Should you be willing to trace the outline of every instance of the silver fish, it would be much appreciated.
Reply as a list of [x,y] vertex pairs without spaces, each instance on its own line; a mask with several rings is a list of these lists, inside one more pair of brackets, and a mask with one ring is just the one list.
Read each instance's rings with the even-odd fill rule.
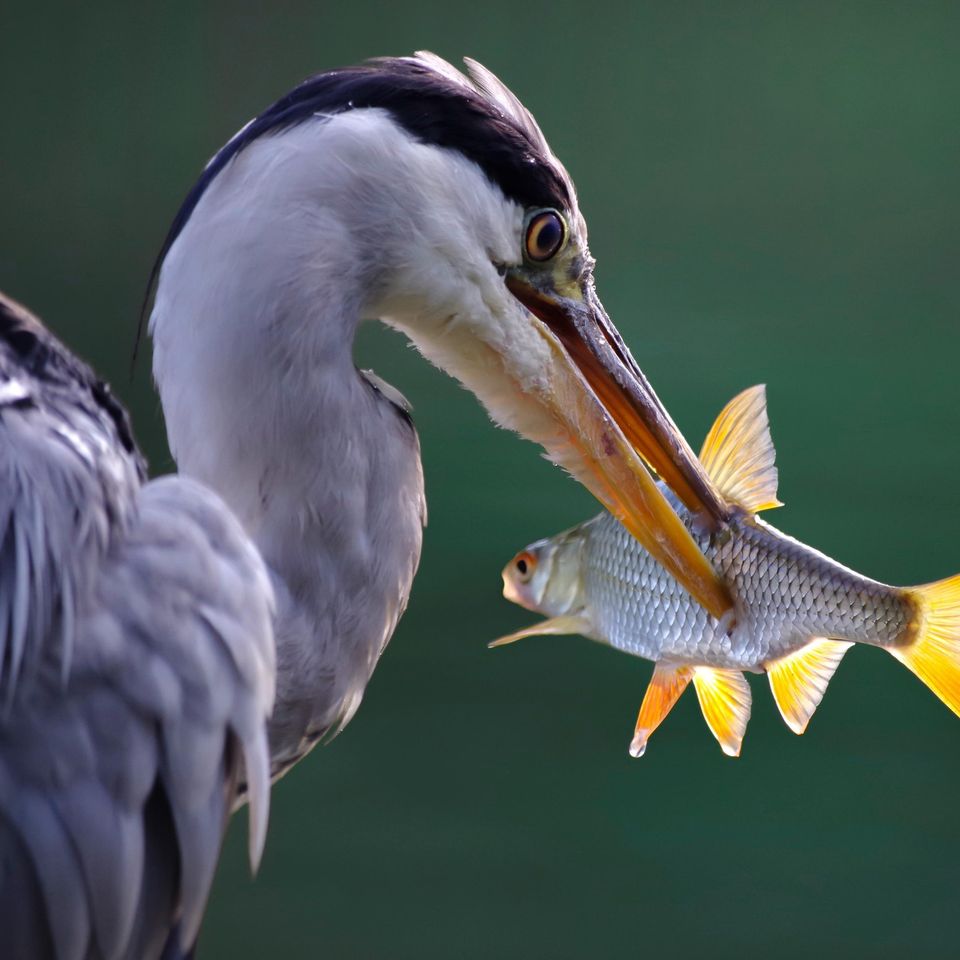
[[725,407],[711,429],[700,455],[701,464],[731,506],[731,521],[713,533],[699,531],[697,521],[664,486],[664,492],[735,600],[732,616],[717,620],[704,610],[610,514],[605,513],[556,536],[535,542],[516,555],[503,571],[505,597],[550,618],[490,644],[497,647],[530,635],[577,633],[656,663],[639,715],[629,753],[642,756],[651,735],[692,679],[708,727],[727,755],[738,756],[751,710],[751,693],[743,671],[768,674],[774,699],[788,727],[802,735],[841,659],[853,642],[883,647],[912,671],[960,716],[960,576],[913,588],[889,586],[865,577],[779,531],[755,515],[778,505],[774,446],[769,431],[764,386],[742,392]]

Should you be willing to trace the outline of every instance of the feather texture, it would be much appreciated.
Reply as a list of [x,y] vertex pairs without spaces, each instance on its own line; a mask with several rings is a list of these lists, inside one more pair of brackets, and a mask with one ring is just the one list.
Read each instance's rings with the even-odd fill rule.
[[267,570],[245,533],[216,495],[191,480],[173,477],[143,484],[143,468],[121,410],[92,375],[22,308],[0,298],[0,687],[4,707],[0,722],[0,921],[5,959],[159,958],[172,930],[184,950],[195,940],[238,782],[250,782],[253,853],[261,851],[269,791],[266,725],[274,693],[273,600]]

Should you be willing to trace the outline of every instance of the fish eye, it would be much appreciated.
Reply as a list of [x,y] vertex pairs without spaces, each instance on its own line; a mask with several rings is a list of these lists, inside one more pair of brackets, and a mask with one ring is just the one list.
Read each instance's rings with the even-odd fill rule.
[[525,237],[525,248],[526,256],[531,260],[537,262],[545,262],[555,256],[563,246],[567,236],[566,222],[556,210],[544,210],[533,215],[527,225]]
[[535,571],[537,564],[537,560],[535,556],[528,551],[523,551],[516,556],[513,563],[514,569],[518,575],[518,579],[523,583],[528,582],[532,577]]

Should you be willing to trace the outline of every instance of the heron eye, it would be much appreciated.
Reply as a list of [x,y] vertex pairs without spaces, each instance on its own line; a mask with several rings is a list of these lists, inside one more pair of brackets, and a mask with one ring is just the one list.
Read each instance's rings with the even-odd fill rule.
[[517,555],[514,562],[514,566],[520,580],[525,583],[529,581],[535,571],[537,563],[536,557],[532,555],[529,551],[525,551]]
[[538,262],[544,262],[555,256],[562,246],[566,237],[566,230],[564,220],[556,211],[548,210],[537,214],[529,221],[526,232],[525,243],[526,253],[529,259]]

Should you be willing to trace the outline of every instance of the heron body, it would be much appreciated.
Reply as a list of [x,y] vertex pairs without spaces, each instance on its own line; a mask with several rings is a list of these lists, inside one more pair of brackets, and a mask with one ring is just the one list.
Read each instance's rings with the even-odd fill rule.
[[[324,73],[297,87],[249,123],[211,160],[175,219],[155,269],[156,291],[150,320],[155,376],[179,476],[145,484],[123,413],[102,387],[35,322],[7,307],[67,372],[63,384],[34,369],[15,332],[1,339],[0,428],[14,438],[0,453],[16,496],[8,500],[0,564],[0,666],[0,883],[0,931],[15,926],[13,957],[155,957],[169,930],[168,957],[194,942],[230,803],[239,795],[250,798],[254,862],[262,842],[268,776],[279,777],[321,737],[348,723],[406,604],[420,553],[425,504],[417,438],[402,396],[352,361],[353,338],[361,321],[379,319],[404,333],[423,354],[477,395],[496,422],[533,440],[588,488],[713,615],[727,611],[729,595],[644,465],[652,465],[706,530],[725,522],[724,503],[662,406],[597,299],[584,222],[571,180],[520,100],[482,66],[468,61],[469,77],[429,54]],[[84,815],[119,824],[85,856]],[[75,718],[82,749],[71,741],[57,710]]]
[[269,763],[264,725],[272,703],[274,676],[270,586],[262,562],[235,519],[214,494],[188,478],[168,477],[148,483],[123,410],[101,383],[22,308],[0,298],[0,670],[0,933],[4,958],[156,958],[176,923],[186,944],[196,937],[236,787],[243,777],[252,799],[251,854],[258,859],[266,826]]

